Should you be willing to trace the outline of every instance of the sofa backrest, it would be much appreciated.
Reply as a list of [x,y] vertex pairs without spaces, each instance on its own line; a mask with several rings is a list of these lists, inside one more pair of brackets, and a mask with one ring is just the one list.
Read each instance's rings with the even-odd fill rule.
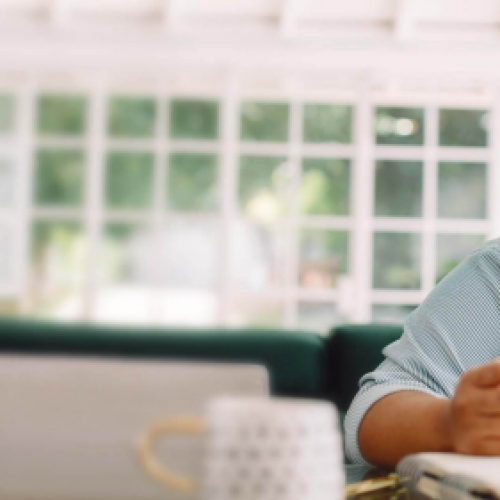
[[402,327],[398,325],[370,324],[362,325],[347,325],[334,328],[330,333],[327,345],[328,367],[327,382],[332,399],[336,404],[341,413],[345,413],[358,390],[358,382],[362,376],[376,368],[382,361],[384,357],[382,351],[387,345],[399,339],[402,333]]
[[180,360],[255,363],[265,366],[269,373],[272,394],[283,396],[318,398],[327,397],[325,339],[311,332],[283,330],[205,329],[192,330],[168,328],[132,328],[110,327],[81,324],[52,323],[2,319],[0,323],[0,352],[35,354],[129,358],[172,359]]
[[363,375],[377,367],[383,359],[382,351],[384,347],[401,336],[402,327],[395,325],[348,325],[336,327],[325,337],[309,332],[288,330],[213,329],[137,328],[107,327],[93,325],[57,323],[0,319],[0,352],[6,353],[127,358],[254,363],[265,366],[269,373],[272,394],[282,396],[329,399],[335,403],[342,414],[347,410],[358,389],[358,382]]

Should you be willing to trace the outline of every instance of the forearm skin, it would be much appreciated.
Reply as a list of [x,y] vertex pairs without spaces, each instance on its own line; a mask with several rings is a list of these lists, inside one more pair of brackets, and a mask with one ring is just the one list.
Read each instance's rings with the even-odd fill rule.
[[390,469],[394,469],[398,461],[408,454],[423,452],[448,452],[453,451],[449,422],[450,418],[450,400],[438,398],[425,393],[414,391],[401,391],[384,397],[372,406],[365,416],[360,426],[358,436],[360,449],[365,459],[375,465]]

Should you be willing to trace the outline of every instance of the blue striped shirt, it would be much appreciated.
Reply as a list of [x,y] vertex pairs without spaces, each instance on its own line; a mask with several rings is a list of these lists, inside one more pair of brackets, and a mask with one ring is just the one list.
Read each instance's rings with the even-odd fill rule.
[[358,446],[358,428],[368,409],[380,399],[394,392],[405,390],[419,391],[443,398],[451,398],[462,374],[466,371],[500,356],[500,238],[486,243],[476,250],[438,284],[417,309],[406,318],[402,338],[384,349],[385,361],[374,371],[364,376],[360,382],[360,389],[352,403],[347,415],[345,425],[346,452],[349,459],[355,463],[366,463]]

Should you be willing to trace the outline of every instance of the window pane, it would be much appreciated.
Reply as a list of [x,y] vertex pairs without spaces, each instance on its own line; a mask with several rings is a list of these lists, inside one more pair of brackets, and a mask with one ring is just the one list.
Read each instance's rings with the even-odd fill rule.
[[229,320],[230,325],[236,327],[279,328],[283,326],[284,318],[284,307],[282,302],[278,300],[267,300],[251,299],[246,297],[234,300],[231,308]]
[[156,117],[156,103],[154,99],[148,98],[139,98],[115,97],[109,100],[108,117],[108,134],[113,137],[151,137],[155,135]]
[[65,222],[39,221],[33,224],[32,245],[32,288],[31,293],[35,306],[35,311],[39,315],[62,319],[77,319],[81,317],[82,309],[82,287],[84,279],[85,267],[86,245],[84,233],[80,224],[75,222]]
[[474,250],[482,244],[487,238],[483,235],[440,234],[437,237],[436,282],[440,281]]
[[11,208],[14,203],[17,189],[15,171],[13,162],[8,157],[0,157],[0,209],[4,209]]
[[373,288],[380,289],[419,289],[421,280],[421,239],[420,235],[407,233],[390,233],[380,232],[374,234],[373,284]]
[[151,207],[153,198],[154,155],[150,153],[112,152],[107,154],[106,165],[106,207],[116,209],[142,209]]
[[326,335],[333,326],[347,321],[347,319],[344,315],[340,314],[335,304],[323,303],[301,302],[298,305],[298,326],[301,328]]
[[38,124],[37,129],[40,134],[75,135],[80,135],[84,134],[86,130],[87,114],[87,102],[86,98],[77,96],[41,95],[38,100]]
[[242,103],[241,108],[241,139],[247,141],[274,142],[284,142],[288,141],[289,115],[289,104],[277,104],[263,103],[247,101]]
[[213,290],[206,290],[189,288],[187,289],[169,289],[154,293],[159,305],[159,320],[162,325],[179,328],[179,326],[205,328],[210,326],[215,327],[220,327],[220,311],[219,298],[217,292]]
[[486,110],[470,110],[448,109],[441,109],[439,112],[439,145],[444,146],[471,147],[486,147],[488,143],[488,125],[489,115]]
[[124,223],[107,223],[104,229],[101,262],[102,279],[105,284],[142,283],[151,282],[152,273],[150,261],[152,240],[151,230],[145,224]]
[[0,97],[0,135],[5,134],[12,132],[14,128],[15,114],[15,101],[13,96],[1,94]]
[[243,156],[240,160],[239,189],[239,200],[240,206],[244,212],[258,222],[267,223],[271,223],[276,222],[280,215],[283,207],[283,198],[286,187],[284,182],[286,167],[285,158],[275,157]]
[[310,104],[304,105],[303,132],[303,140],[307,143],[337,143],[346,144],[352,142],[352,106],[342,105]]
[[350,160],[315,158],[303,159],[303,168],[301,188],[301,210],[303,214],[312,215],[348,215],[350,211],[350,172],[351,164]]
[[219,105],[217,101],[199,100],[191,100],[173,99],[170,105],[170,137],[178,139],[214,139],[218,138],[219,132]]
[[439,166],[438,197],[438,216],[445,218],[460,218],[483,219],[486,217],[487,175],[486,171],[487,167],[485,163],[475,163],[441,162]]
[[41,205],[64,206],[81,206],[83,202],[84,186],[84,155],[82,151],[74,150],[44,150],[37,150],[35,167],[36,172],[34,196],[36,204]]
[[287,240],[282,232],[270,226],[258,225],[239,218],[233,225],[231,233],[231,245],[230,270],[232,283],[234,288],[251,291],[259,291],[283,285],[285,272],[284,268]]
[[300,238],[300,285],[307,288],[328,288],[337,286],[339,276],[349,273],[349,233],[344,231],[312,230],[308,229],[301,231]]
[[152,302],[151,277],[153,273],[151,256],[152,236],[148,227],[142,224],[110,223],[105,225],[100,257],[101,286],[97,298],[95,318],[101,321],[126,324],[135,323],[146,323],[151,316]]
[[181,211],[213,211],[218,208],[219,200],[218,167],[218,160],[217,155],[209,154],[183,153],[175,153],[170,155],[169,160],[168,185],[168,204],[170,208]]
[[380,145],[424,145],[424,110],[419,108],[383,107],[377,107],[375,111],[375,118],[374,122],[375,128],[376,143]]
[[163,249],[161,266],[163,288],[159,297],[161,301],[159,305],[160,320],[162,324],[192,326],[213,325],[217,320],[220,309],[218,291],[221,248],[220,247],[220,222],[215,219],[197,219],[189,217],[185,219],[181,218],[168,221],[164,227],[163,240]]
[[372,322],[387,323],[403,324],[406,319],[410,313],[418,307],[417,305],[388,305],[384,304],[376,305],[374,304],[372,307]]
[[420,217],[422,212],[423,168],[423,163],[418,161],[382,160],[376,161],[375,198],[375,215],[381,217]]
[[168,290],[180,290],[187,289],[210,290],[216,287],[218,283],[218,259],[220,252],[219,222],[215,220],[188,218],[168,221],[164,228],[163,241],[163,255],[162,262],[164,282]]

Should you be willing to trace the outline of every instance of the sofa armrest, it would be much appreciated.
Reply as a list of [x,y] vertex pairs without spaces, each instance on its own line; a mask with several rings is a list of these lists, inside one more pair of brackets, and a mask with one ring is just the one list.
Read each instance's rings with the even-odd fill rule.
[[358,384],[361,377],[376,368],[384,359],[382,351],[387,345],[399,339],[402,333],[402,327],[398,325],[376,324],[361,324],[359,325],[344,325],[332,329],[327,339],[327,355],[328,361],[327,386],[332,399],[341,412],[346,412],[351,402],[358,390]]

